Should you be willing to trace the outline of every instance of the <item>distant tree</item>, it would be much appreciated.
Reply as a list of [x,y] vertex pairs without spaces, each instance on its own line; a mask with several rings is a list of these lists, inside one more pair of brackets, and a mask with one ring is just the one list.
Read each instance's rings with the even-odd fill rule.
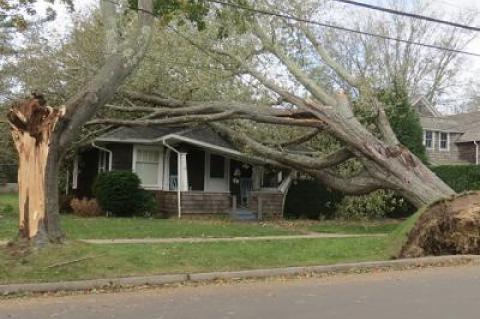
[[425,148],[423,144],[423,130],[421,126],[419,116],[412,106],[408,94],[406,87],[397,81],[391,87],[381,91],[379,95],[379,100],[384,103],[386,107],[386,111],[390,124],[400,143],[405,146],[423,162],[423,163],[428,164],[428,159]]

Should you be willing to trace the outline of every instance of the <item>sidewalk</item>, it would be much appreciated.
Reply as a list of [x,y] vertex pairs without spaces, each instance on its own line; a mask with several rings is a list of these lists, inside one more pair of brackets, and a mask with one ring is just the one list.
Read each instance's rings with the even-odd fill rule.
[[308,239],[320,239],[343,238],[377,237],[384,237],[388,235],[384,234],[346,234],[324,233],[311,233],[313,234],[299,235],[266,236],[248,237],[206,237],[172,238],[150,238],[128,239],[85,239],[79,241],[92,244],[151,244],[174,243],[192,243],[215,242],[225,242],[248,241],[262,241],[285,240]]
[[[92,244],[99,244],[103,245],[108,244],[151,244],[174,243],[192,243],[215,242],[225,242],[248,241],[261,241],[284,240],[309,239],[321,239],[344,238],[380,237],[385,237],[389,234],[350,234],[328,233],[309,233],[311,234],[299,235],[264,236],[238,237],[187,237],[165,238],[126,238],[104,239],[79,239],[79,241]],[[5,245],[9,242],[8,241],[0,240],[0,246]]]

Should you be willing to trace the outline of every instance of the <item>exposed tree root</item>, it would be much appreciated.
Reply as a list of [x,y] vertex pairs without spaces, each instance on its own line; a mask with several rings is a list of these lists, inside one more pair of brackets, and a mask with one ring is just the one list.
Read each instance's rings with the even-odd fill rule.
[[402,248],[399,258],[407,258],[433,255],[464,254],[480,254],[480,192],[474,192],[460,195],[434,203],[427,207],[410,232],[407,241]]

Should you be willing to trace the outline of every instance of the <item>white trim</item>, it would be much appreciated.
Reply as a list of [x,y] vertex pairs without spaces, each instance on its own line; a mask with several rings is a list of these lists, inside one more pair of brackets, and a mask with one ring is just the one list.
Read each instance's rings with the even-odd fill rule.
[[[450,150],[450,134],[451,133],[447,132],[438,131],[439,136],[438,139],[438,147],[439,151],[444,152],[449,152]],[[442,134],[446,134],[447,135],[446,146],[447,146],[446,148],[442,148],[441,146],[442,138],[441,139]]]
[[132,172],[136,173],[137,156],[137,152],[140,150],[159,151],[158,161],[157,166],[158,164],[157,173],[157,185],[149,185],[141,184],[142,188],[149,190],[162,190],[163,188],[163,148],[158,146],[135,145],[133,145],[132,168]]

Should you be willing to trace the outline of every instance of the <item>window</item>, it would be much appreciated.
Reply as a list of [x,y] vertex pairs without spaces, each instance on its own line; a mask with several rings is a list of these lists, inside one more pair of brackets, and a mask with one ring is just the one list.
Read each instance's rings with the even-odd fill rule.
[[448,150],[449,148],[449,134],[444,132],[440,132],[439,145],[439,149],[442,150]]
[[211,154],[210,159],[210,178],[224,178],[225,176],[225,158],[221,156],[217,155]]
[[158,177],[159,173],[159,162],[160,154],[159,150],[150,149],[142,148],[138,148],[136,151],[135,172],[139,177],[143,186],[158,186],[159,182]]
[[433,131],[428,131],[428,130],[424,132],[424,144],[427,149],[433,149]]

